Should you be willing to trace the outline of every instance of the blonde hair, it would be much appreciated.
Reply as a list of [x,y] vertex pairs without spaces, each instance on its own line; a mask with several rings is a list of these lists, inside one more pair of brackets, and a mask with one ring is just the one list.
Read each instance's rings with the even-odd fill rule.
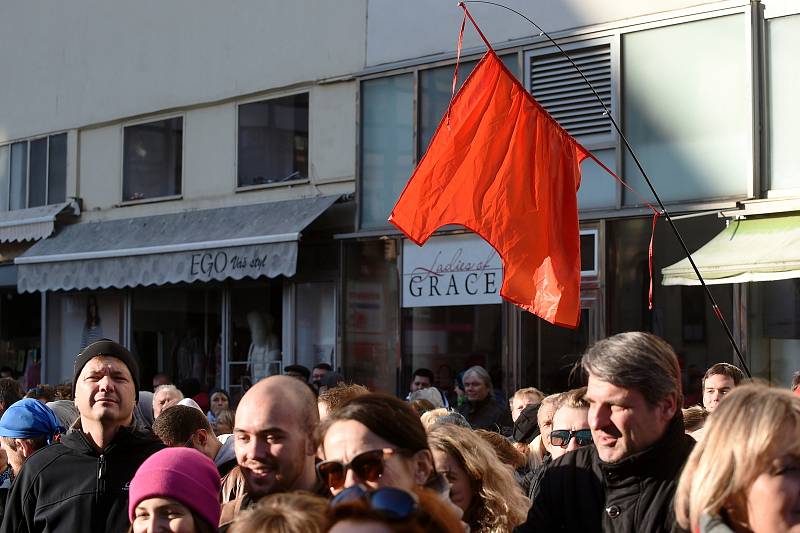
[[272,494],[261,499],[253,508],[241,511],[230,528],[230,533],[320,533],[326,529],[326,513],[328,506],[328,501],[324,498],[308,493],[300,492]]
[[538,404],[541,403],[545,396],[545,394],[538,389],[533,387],[526,387],[528,388],[523,388],[516,391],[509,401],[509,405],[512,406],[515,399],[525,397],[534,398],[534,403]]
[[497,457],[491,446],[472,431],[455,425],[441,425],[430,430],[428,442],[432,450],[438,450],[450,456],[463,468],[470,480],[473,491],[473,500],[470,508],[465,514],[464,519],[474,531],[497,533],[509,532],[525,520],[530,502],[515,480],[510,466],[503,464]]
[[774,459],[781,453],[800,454],[800,398],[785,390],[773,389],[763,385],[744,385],[734,389],[708,419],[703,440],[695,446],[683,470],[675,496],[675,510],[678,523],[684,528],[696,529],[702,515],[721,516],[730,510],[737,510],[736,519],[746,520],[746,491],[759,475],[769,470]]

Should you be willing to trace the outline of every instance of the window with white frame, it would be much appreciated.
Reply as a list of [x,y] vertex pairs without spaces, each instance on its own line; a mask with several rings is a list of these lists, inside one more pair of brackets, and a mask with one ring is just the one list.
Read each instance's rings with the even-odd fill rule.
[[308,177],[309,113],[309,93],[302,93],[293,95],[238,105],[238,187],[244,187],[284,182]]
[[[525,56],[525,78],[528,90],[558,123],[611,169],[616,170],[616,152],[618,137],[603,105],[616,117],[617,109],[617,76],[615,66],[615,40],[611,38],[601,38],[561,44],[567,56],[551,45],[526,51]],[[578,193],[578,203],[581,210],[616,207],[617,201],[617,185],[613,178],[591,159],[583,161],[581,186]],[[602,104],[582,76],[582,71],[602,100]],[[572,61],[579,68],[580,72],[573,66]]]
[[64,202],[66,199],[67,133],[62,133],[33,139],[15,142],[8,145],[0,146],[0,211],[16,210]]
[[136,201],[181,195],[182,162],[183,117],[176,117],[124,127],[123,184],[123,201]]

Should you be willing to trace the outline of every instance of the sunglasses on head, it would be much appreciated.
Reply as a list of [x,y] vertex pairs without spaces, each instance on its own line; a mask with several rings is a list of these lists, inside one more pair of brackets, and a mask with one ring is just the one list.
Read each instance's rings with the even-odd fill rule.
[[593,441],[590,429],[582,429],[577,431],[563,430],[553,430],[550,434],[550,441],[552,445],[566,448],[573,437],[575,438],[578,445],[582,447],[592,444]]
[[413,495],[403,490],[391,487],[384,487],[371,491],[367,490],[360,485],[354,485],[335,496],[330,502],[331,507],[359,500],[366,501],[373,510],[391,519],[398,520],[404,520],[416,512],[418,508],[416,500]]
[[348,470],[352,470],[359,480],[366,482],[375,482],[382,476],[384,467],[384,460],[386,456],[396,452],[396,450],[389,448],[366,451],[358,454],[347,464],[333,460],[320,462],[316,466],[317,474],[322,482],[332,489],[339,489],[344,486]]

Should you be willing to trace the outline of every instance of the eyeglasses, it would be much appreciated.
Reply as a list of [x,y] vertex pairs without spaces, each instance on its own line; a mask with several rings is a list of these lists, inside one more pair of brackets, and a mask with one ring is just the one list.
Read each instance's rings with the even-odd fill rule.
[[344,486],[347,470],[352,470],[360,480],[368,482],[375,482],[383,475],[384,462],[385,456],[396,452],[396,450],[389,448],[366,451],[357,455],[347,464],[333,460],[320,462],[316,467],[317,473],[322,482],[332,489],[339,489]]
[[335,507],[339,505],[358,500],[366,501],[373,510],[393,520],[404,520],[416,513],[418,507],[417,502],[413,495],[403,490],[391,487],[383,487],[370,492],[359,485],[355,485],[341,492],[330,501],[330,506]]
[[553,430],[550,434],[550,441],[552,445],[566,448],[573,437],[575,438],[578,445],[582,447],[592,444],[593,441],[590,429],[582,429],[577,431],[563,430]]

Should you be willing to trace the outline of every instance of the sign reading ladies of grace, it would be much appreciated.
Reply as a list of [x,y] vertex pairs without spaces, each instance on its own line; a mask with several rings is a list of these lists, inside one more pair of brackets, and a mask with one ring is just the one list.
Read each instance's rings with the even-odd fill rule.
[[403,251],[403,307],[419,307],[501,303],[500,291],[503,275],[501,259],[494,249],[478,235],[464,235],[432,237],[421,247],[408,240],[404,240]]

